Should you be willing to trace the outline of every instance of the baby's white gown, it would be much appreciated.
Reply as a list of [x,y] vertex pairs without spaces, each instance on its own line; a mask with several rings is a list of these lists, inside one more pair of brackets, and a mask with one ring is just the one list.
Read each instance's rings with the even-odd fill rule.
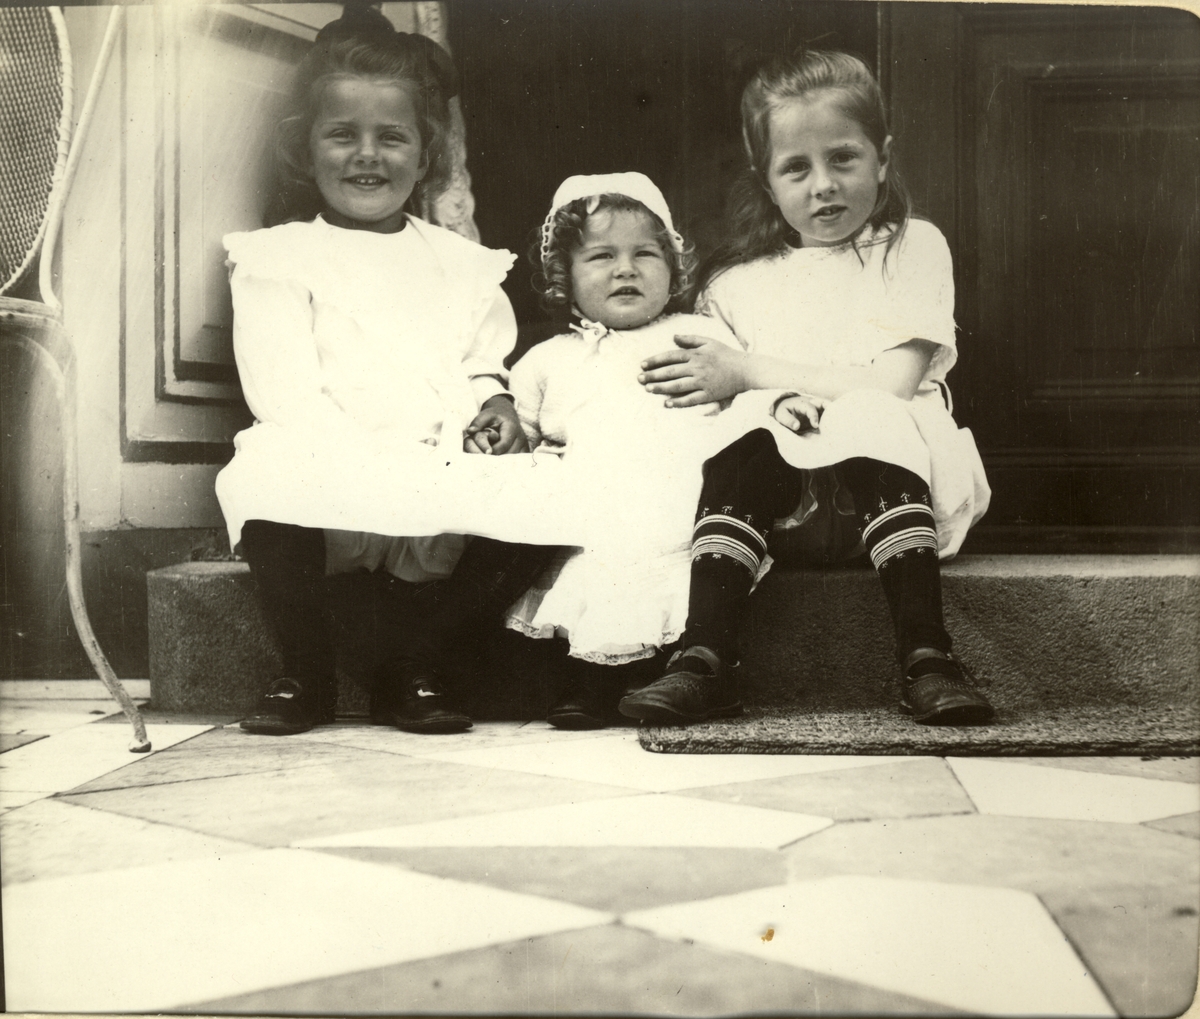
[[702,482],[702,463],[735,437],[723,428],[717,405],[683,409],[665,407],[664,396],[649,394],[636,380],[646,357],[674,348],[675,335],[699,335],[737,347],[736,339],[719,321],[703,316],[675,314],[634,330],[611,330],[590,322],[574,332],[557,336],[533,347],[512,370],[510,386],[531,443],[542,451],[555,451],[584,477],[578,489],[596,524],[587,548],[557,563],[509,612],[509,626],[534,637],[568,636],[573,657],[612,664],[651,656],[657,648],[681,637],[687,618],[691,535]]

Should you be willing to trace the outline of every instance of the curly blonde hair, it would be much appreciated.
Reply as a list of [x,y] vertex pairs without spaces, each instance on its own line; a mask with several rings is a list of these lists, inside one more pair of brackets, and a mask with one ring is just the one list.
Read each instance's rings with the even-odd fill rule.
[[694,247],[686,243],[682,252],[675,250],[669,231],[661,218],[640,202],[623,194],[604,194],[599,196],[594,208],[589,212],[590,198],[577,199],[558,209],[554,214],[543,253],[541,236],[530,252],[530,259],[538,270],[532,280],[535,291],[539,293],[541,308],[553,314],[564,315],[570,312],[573,302],[571,278],[572,256],[582,242],[584,226],[589,216],[603,210],[640,212],[648,216],[655,230],[655,238],[661,246],[671,274],[670,298],[664,310],[669,313],[688,310],[691,304],[697,259]]

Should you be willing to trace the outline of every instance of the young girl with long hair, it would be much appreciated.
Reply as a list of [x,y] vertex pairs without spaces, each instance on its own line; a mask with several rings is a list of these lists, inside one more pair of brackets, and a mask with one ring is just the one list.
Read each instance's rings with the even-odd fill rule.
[[455,72],[446,54],[426,38],[396,32],[382,15],[361,4],[324,29],[298,68],[291,103],[278,131],[283,185],[276,212],[288,222],[224,238],[231,266],[235,352],[243,391],[257,422],[235,438],[236,455],[216,481],[232,545],[240,543],[283,649],[283,671],[242,728],[260,734],[293,734],[332,720],[337,692],[333,646],[324,606],[326,572],[366,572],[386,582],[379,629],[381,669],[372,710],[374,720],[418,733],[467,730],[472,720],[453,704],[438,678],[441,655],[454,641],[509,604],[543,569],[551,550],[490,539],[548,542],[573,537],[564,511],[532,522],[539,482],[555,473],[513,454],[528,448],[505,383],[504,359],[516,341],[516,319],[500,286],[515,256],[488,249],[412,216],[409,203],[417,189],[436,191],[445,174],[444,148]]
[[966,724],[988,721],[994,710],[955,657],[943,622],[939,560],[957,553],[969,527],[985,512],[990,494],[973,438],[954,423],[946,376],[957,358],[951,257],[945,239],[933,224],[911,217],[907,195],[896,176],[880,88],[863,61],[841,52],[808,51],[767,65],[745,88],[742,104],[743,135],[750,164],[733,195],[731,237],[702,272],[699,308],[729,324],[745,351],[689,337],[645,362],[642,382],[671,406],[684,407],[737,396],[729,414],[754,426],[708,463],[693,536],[689,615],[683,645],[660,680],[622,699],[620,712],[646,722],[677,725],[737,713],[742,709],[733,670],[739,660],[738,627],[776,520],[803,528],[831,515],[852,517],[879,576],[893,620],[901,679],[901,708],[923,723]]

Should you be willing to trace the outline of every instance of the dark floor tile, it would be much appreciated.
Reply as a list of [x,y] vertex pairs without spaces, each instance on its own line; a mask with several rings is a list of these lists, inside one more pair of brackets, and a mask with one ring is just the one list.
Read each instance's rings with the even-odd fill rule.
[[624,795],[631,791],[606,786],[406,757],[400,755],[342,748],[338,760],[284,770],[68,795],[62,798],[70,802],[264,846],[285,846],[299,840],[454,817]]
[[450,847],[429,849],[363,848],[329,850],[352,858],[377,863],[393,863],[425,873],[550,898],[617,913],[782,884],[787,880],[787,861],[777,851],[756,849],[587,847],[488,847],[478,848]]
[[1200,898],[1195,889],[1174,891],[1135,885],[1042,893],[1042,900],[1097,979],[1122,1017],[1155,1017],[1180,1015],[1190,1004],[1196,991],[1198,948],[1200,937]]
[[1200,783],[1200,757],[1160,757],[1062,756],[1021,758],[1023,763],[1097,773],[1161,780]]
[[89,810],[49,797],[0,814],[0,869],[4,886],[27,882],[232,854],[254,849],[247,845],[103,811]]
[[15,749],[41,739],[45,738],[45,734],[38,734],[22,733],[16,734],[0,733],[0,753]]
[[90,793],[99,791],[245,775],[362,760],[362,751],[280,737],[255,736],[236,729],[220,728],[207,731],[183,743],[178,744],[72,789],[70,793]]
[[605,926],[528,940],[205,1003],[190,1009],[202,1013],[275,1014],[429,1014],[558,1015],[562,1014],[700,1016],[758,1013],[777,1015],[939,1015],[952,1013],[938,1005],[792,967],[685,943],[668,942],[641,931],[620,926]]
[[1165,832],[1169,832],[1200,840],[1200,811],[1145,822],[1146,826]]
[[973,813],[976,809],[943,759],[916,759],[910,762],[864,766],[809,774],[801,774],[688,790],[685,795],[737,804],[823,816],[842,821]]
[[[165,724],[226,726],[245,717],[245,713],[195,712],[160,711],[149,705],[139,707],[139,713],[146,724]],[[97,724],[127,724],[124,714],[119,711],[99,720]]]

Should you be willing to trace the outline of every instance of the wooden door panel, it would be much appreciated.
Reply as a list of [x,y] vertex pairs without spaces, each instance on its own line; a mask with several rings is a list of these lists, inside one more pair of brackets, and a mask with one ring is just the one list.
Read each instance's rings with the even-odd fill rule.
[[[901,162],[916,148],[929,179],[913,181],[916,197],[931,196],[956,253],[961,361],[951,381],[963,417],[976,434],[995,493],[986,523],[990,526],[1111,528],[1184,527],[1200,524],[1200,123],[1200,19],[1171,8],[897,4],[891,8],[891,51]],[[923,151],[926,144],[954,139],[953,156],[939,162]]]

